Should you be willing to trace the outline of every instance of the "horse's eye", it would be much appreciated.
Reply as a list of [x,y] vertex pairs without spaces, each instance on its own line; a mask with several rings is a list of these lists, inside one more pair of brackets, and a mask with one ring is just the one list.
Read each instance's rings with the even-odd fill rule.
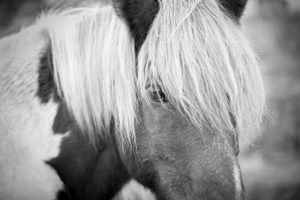
[[155,102],[162,103],[160,102],[167,103],[168,101],[168,100],[165,94],[161,89],[156,89],[158,90],[152,90],[150,91],[150,95],[151,99]]

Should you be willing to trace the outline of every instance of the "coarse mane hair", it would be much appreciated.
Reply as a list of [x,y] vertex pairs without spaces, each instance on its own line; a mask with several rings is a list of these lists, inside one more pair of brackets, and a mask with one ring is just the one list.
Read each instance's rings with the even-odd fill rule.
[[[187,1],[167,0],[159,0],[160,7],[146,39],[139,52],[136,60],[134,41],[129,32],[126,22],[118,16],[112,6],[98,6],[75,8],[43,17],[39,22],[46,26],[50,37],[53,59],[55,80],[60,92],[74,117],[83,130],[87,130],[91,137],[98,133],[103,134],[110,133],[102,129],[108,129],[113,118],[116,131],[122,141],[135,141],[136,110],[139,97],[148,99],[147,84],[151,84],[159,86],[174,105],[195,125],[201,129],[205,126],[218,132],[231,131],[243,132],[258,128],[264,111],[264,94],[262,80],[256,57],[236,22],[225,13],[217,0],[191,0]],[[110,135],[101,135],[108,138]]]
[[[229,16],[220,5],[218,0],[191,0],[187,1],[165,0],[159,0],[160,9],[153,23],[149,33],[139,53],[138,62],[138,89],[143,92],[147,81],[160,86],[163,91],[186,116],[199,128],[207,127],[214,132],[223,132],[234,131],[238,133],[257,131],[259,127],[265,108],[265,100],[262,79],[256,56],[236,21]],[[141,94],[147,98],[147,93]]]
[[[54,77],[60,93],[80,127],[94,139],[95,134],[107,134],[112,120],[114,118],[115,130],[121,133],[120,138],[123,140],[131,141],[135,139],[134,130],[135,119],[136,91],[135,83],[136,75],[136,69],[134,43],[126,24],[122,19],[117,16],[112,6],[94,5],[90,7],[73,8],[59,13],[52,13],[50,17],[46,16],[42,21],[47,27],[51,42],[51,47],[54,69]],[[101,135],[108,138],[110,135]]]

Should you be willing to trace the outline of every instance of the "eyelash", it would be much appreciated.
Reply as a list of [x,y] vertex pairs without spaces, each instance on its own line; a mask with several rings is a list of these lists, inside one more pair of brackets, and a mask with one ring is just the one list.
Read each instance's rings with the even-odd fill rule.
[[168,100],[165,94],[159,87],[156,91],[155,89],[150,91],[150,96],[153,101],[159,103],[168,103]]

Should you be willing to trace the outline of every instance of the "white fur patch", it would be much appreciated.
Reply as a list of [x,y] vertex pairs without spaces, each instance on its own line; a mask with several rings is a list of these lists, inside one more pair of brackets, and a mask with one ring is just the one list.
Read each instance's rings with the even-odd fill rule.
[[236,188],[236,199],[241,199],[242,186],[241,177],[241,173],[238,165],[236,164],[234,165],[233,174],[234,180]]
[[52,129],[53,121],[56,115],[58,105],[51,103],[42,105],[36,95],[38,83],[38,69],[41,55],[47,44],[47,39],[43,33],[43,30],[36,27],[32,27],[23,31],[19,34],[5,38],[0,41],[0,124],[0,200],[54,200],[58,191],[63,187],[61,180],[53,169],[44,162],[58,156],[59,152],[59,146],[63,136],[53,134]]

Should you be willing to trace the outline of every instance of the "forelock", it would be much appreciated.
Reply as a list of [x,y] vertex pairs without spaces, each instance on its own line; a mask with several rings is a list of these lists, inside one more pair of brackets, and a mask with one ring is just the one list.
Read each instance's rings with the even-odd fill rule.
[[[144,89],[149,82],[159,85],[166,94],[183,113],[199,128],[206,126],[218,132],[231,131],[243,132],[256,129],[259,125],[264,108],[264,95],[261,76],[256,57],[240,28],[231,17],[224,13],[218,1],[196,0],[183,1],[167,0],[160,0],[159,4],[160,8],[138,56],[138,87],[143,97],[147,98],[147,93]],[[233,117],[236,123],[232,123]]]

